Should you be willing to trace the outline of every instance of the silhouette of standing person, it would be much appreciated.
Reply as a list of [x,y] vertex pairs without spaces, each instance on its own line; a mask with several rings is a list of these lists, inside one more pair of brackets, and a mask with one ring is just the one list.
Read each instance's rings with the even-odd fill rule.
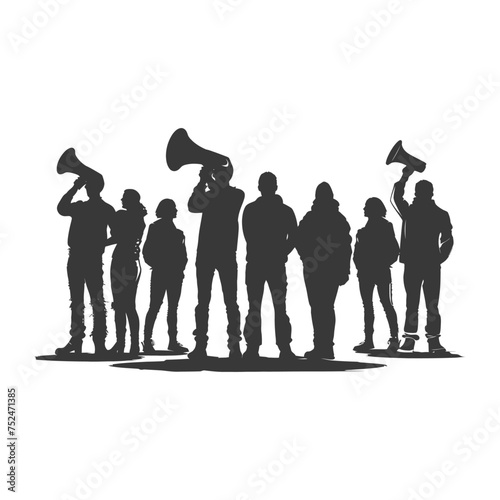
[[392,224],[385,219],[387,211],[382,201],[378,198],[369,198],[366,202],[364,209],[364,214],[368,219],[366,226],[358,231],[356,241],[353,260],[357,268],[360,291],[364,309],[364,326],[365,340],[353,349],[357,352],[369,352],[373,347],[374,319],[373,292],[376,287],[389,324],[390,336],[388,350],[393,352],[397,351],[399,345],[397,316],[392,301],[392,283],[390,267],[396,261],[399,254],[399,246],[395,236]]
[[296,242],[296,247],[303,263],[305,284],[310,305],[314,332],[314,349],[305,353],[304,357],[315,360],[323,358],[328,359],[334,359],[333,342],[336,319],[334,305],[339,287],[348,281],[350,269],[351,245],[350,227],[346,219],[339,211],[339,203],[335,199],[329,183],[324,182],[318,185],[312,208],[304,217],[298,227]]
[[200,172],[200,179],[188,202],[189,212],[202,214],[197,252],[196,266],[198,293],[198,304],[195,310],[196,328],[194,332],[196,343],[194,350],[187,356],[192,359],[205,359],[206,355],[209,309],[213,277],[217,269],[221,283],[228,321],[227,333],[228,337],[229,357],[233,359],[242,358],[239,343],[241,339],[240,313],[237,301],[237,270],[236,253],[239,228],[238,219],[245,192],[229,185],[233,172],[233,168],[228,158],[226,166],[205,164]]
[[415,187],[415,197],[411,205],[403,198],[406,184],[409,177],[413,172],[413,168],[405,167],[401,179],[395,183],[393,191],[393,202],[398,213],[403,221],[401,237],[401,246],[400,261],[405,264],[404,277],[404,283],[407,295],[404,342],[400,349],[409,352],[413,351],[418,335],[418,312],[421,292],[423,288],[427,312],[426,336],[428,341],[429,352],[434,353],[444,352],[445,348],[440,344],[441,324],[441,319],[438,307],[439,302],[440,288],[441,265],[449,256],[453,246],[452,225],[448,213],[437,206],[433,199],[433,185],[428,181],[423,180],[418,182]]
[[140,277],[140,265],[139,261],[140,245],[145,227],[144,218],[148,212],[140,202],[140,196],[138,192],[132,189],[126,189],[121,200],[124,210],[117,211],[111,223],[111,238],[107,240],[107,245],[116,244],[111,263],[111,285],[113,296],[113,302],[112,307],[115,313],[115,321],[117,341],[110,351],[117,354],[124,354],[125,345],[126,323],[128,318],[131,339],[130,354],[139,354],[139,319],[135,304],[138,284]]
[[184,234],[181,230],[177,229],[173,221],[177,214],[176,204],[170,199],[164,199],[159,204],[156,211],[157,220],[149,226],[148,234],[143,249],[143,255],[146,262],[152,269],[151,277],[150,304],[145,321],[143,349],[145,354],[154,354],[155,352],[152,336],[154,325],[166,293],[168,301],[167,323],[169,340],[168,349],[178,354],[189,351],[177,341],[177,315],[178,305],[181,293],[187,259]]
[[[56,350],[56,355],[62,355],[72,352],[81,353],[83,340],[85,336],[84,313],[84,288],[86,284],[90,296],[93,313],[93,327],[92,336],[95,348],[95,354],[103,355],[107,352],[105,347],[106,329],[106,311],[103,293],[103,281],[102,256],[105,248],[107,237],[107,229],[110,224],[115,213],[113,207],[102,200],[100,194],[104,186],[104,179],[100,174],[87,167],[83,167],[85,171],[85,177],[78,177],[73,186],[61,199],[57,208],[60,215],[72,217],[68,238],[69,254],[67,269],[71,302],[71,338],[67,345]],[[89,200],[84,201],[71,202],[79,189],[85,185]]]
[[289,254],[294,248],[292,239],[297,227],[297,223],[293,210],[283,203],[281,196],[277,195],[277,180],[274,174],[267,172],[260,176],[258,186],[262,196],[245,208],[243,215],[243,230],[247,245],[246,283],[248,296],[249,308],[243,333],[248,347],[244,354],[244,359],[252,360],[259,359],[259,348],[262,343],[261,318],[262,300],[266,281],[270,290],[274,307],[276,343],[280,351],[280,359],[292,360],[296,358],[290,347],[291,340],[291,325],[286,309],[287,278],[285,264]]

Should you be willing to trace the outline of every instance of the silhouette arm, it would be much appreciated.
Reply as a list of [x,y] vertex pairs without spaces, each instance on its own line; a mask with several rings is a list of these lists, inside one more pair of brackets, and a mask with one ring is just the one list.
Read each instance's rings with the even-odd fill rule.
[[340,269],[342,274],[341,275],[340,284],[343,285],[348,281],[350,273],[350,266],[351,260],[352,250],[351,246],[352,238],[350,234],[350,226],[344,216],[342,232],[344,236],[341,240],[341,245],[339,249],[340,253],[339,258]]
[[181,230],[181,243],[182,247],[181,254],[181,267],[183,271],[184,270],[188,261],[186,248],[185,243],[185,237],[183,232]]
[[72,201],[78,190],[84,185],[84,180],[83,183],[80,177],[74,183],[74,184],[68,191],[61,199],[57,207],[58,213],[63,216],[71,216],[73,213],[75,204]]
[[117,231],[117,227],[118,221],[117,222],[118,214],[114,213],[112,217],[110,219],[108,224],[110,229],[111,235],[106,241],[106,246],[112,245],[118,243],[118,239],[116,235]]
[[398,241],[397,241],[393,227],[391,223],[389,223],[388,228],[388,233],[387,237],[388,241],[388,250],[387,254],[388,258],[388,264],[391,265],[396,261],[399,255],[400,250]]
[[291,253],[295,247],[297,235],[298,226],[297,225],[297,221],[294,212],[290,208],[290,213],[288,221],[287,238],[285,247],[286,255]]
[[445,262],[448,258],[452,250],[454,244],[454,240],[452,234],[452,229],[451,222],[448,215],[445,229],[442,231],[440,241],[441,242],[440,249],[440,253],[441,257],[440,262],[441,263]]
[[404,168],[403,174],[400,180],[396,182],[393,188],[391,199],[391,203],[398,213],[402,219],[404,218],[409,206],[408,202],[404,199],[404,195],[406,184],[411,174],[407,169],[407,167]]
[[209,202],[206,196],[206,184],[204,181],[200,181],[195,187],[188,201],[188,208],[189,212],[194,213],[203,213],[208,206]]
[[151,267],[153,267],[154,255],[153,257],[154,247],[154,231],[153,226],[149,226],[148,233],[144,244],[142,254],[143,252],[144,261]]

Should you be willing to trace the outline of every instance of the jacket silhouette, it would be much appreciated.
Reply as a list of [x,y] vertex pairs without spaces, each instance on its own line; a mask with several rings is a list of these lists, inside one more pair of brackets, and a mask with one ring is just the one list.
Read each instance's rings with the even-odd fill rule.
[[400,348],[404,351],[413,351],[415,343],[418,338],[418,313],[421,291],[423,289],[427,312],[427,323],[425,328],[430,352],[437,353],[445,351],[439,340],[441,332],[441,318],[438,307],[439,301],[441,273],[441,265],[449,256],[453,246],[452,225],[448,213],[437,206],[433,199],[433,187],[431,183],[425,180],[417,183],[415,187],[415,197],[411,205],[403,197],[407,180],[412,172],[409,168],[405,167],[401,179],[395,183],[393,191],[393,202],[398,213],[402,219],[401,246],[400,261],[405,264],[404,281],[407,296],[406,309],[404,343]]
[[[93,314],[93,328],[92,335],[96,354],[106,354],[105,341],[107,332],[106,321],[106,310],[103,294],[103,281],[102,256],[107,242],[107,230],[115,214],[113,207],[102,200],[100,193],[105,185],[101,175],[96,173],[94,177],[88,180],[80,177],[76,180],[73,186],[61,199],[57,208],[60,215],[72,217],[68,238],[69,256],[67,267],[71,301],[70,305],[71,313],[71,338],[67,345],[56,350],[57,355],[73,352],[81,353],[82,341],[85,336],[84,313],[84,290],[85,284],[89,292]],[[78,190],[85,185],[89,199],[85,201],[71,202]]]
[[244,328],[244,334],[247,345],[244,359],[257,359],[259,348],[262,343],[261,316],[262,300],[266,281],[270,290],[274,306],[276,343],[280,350],[280,359],[296,359],[290,347],[291,339],[291,325],[286,310],[287,277],[285,265],[289,253],[294,249],[293,240],[297,225],[293,210],[282,202],[282,198],[275,194],[277,187],[276,177],[271,172],[266,172],[259,178],[259,186],[262,196],[245,207],[243,215],[243,230],[247,245],[246,282],[249,306]]
[[175,203],[168,198],[159,203],[156,214],[159,219],[150,225],[143,250],[144,261],[152,268],[151,276],[150,305],[146,316],[144,334],[144,353],[149,354],[155,354],[154,344],[152,337],[154,325],[166,292],[168,300],[168,307],[167,320],[169,341],[168,349],[178,354],[186,353],[187,349],[178,342],[177,315],[178,305],[181,293],[187,259],[184,234],[181,230],[177,229],[173,221],[177,214]]
[[350,226],[345,218],[339,211],[339,203],[334,198],[332,190],[328,183],[324,182],[316,188],[316,196],[311,209],[304,217],[298,227],[296,239],[296,248],[303,262],[304,276],[311,311],[314,333],[314,349],[305,353],[305,357],[312,359],[334,359],[333,340],[336,320],[334,306],[339,287],[348,281],[350,272],[351,246]]
[[126,323],[128,318],[131,338],[130,354],[139,354],[139,318],[136,308],[136,297],[138,284],[140,277],[140,265],[139,261],[140,245],[145,227],[144,218],[147,213],[146,209],[140,202],[140,196],[137,191],[129,189],[124,192],[122,199],[123,210],[119,210],[114,216],[110,225],[111,229],[111,237],[107,243],[116,245],[112,256],[111,269],[111,287],[113,295],[113,307],[115,314],[115,323],[117,340],[111,351],[118,354],[123,354],[125,346]]
[[202,214],[196,260],[196,265],[198,292],[198,304],[195,310],[196,327],[194,332],[196,347],[188,356],[192,359],[204,359],[207,355],[209,305],[211,300],[211,293],[213,278],[216,270],[218,271],[223,293],[228,322],[227,330],[229,354],[232,359],[242,358],[239,343],[241,339],[240,313],[237,301],[237,270],[236,253],[239,228],[238,217],[244,198],[244,191],[228,185],[234,171],[228,159],[228,166],[206,165],[200,170],[200,179],[188,202],[189,212]]
[[395,352],[398,348],[398,329],[397,316],[392,301],[392,290],[391,265],[397,260],[399,253],[399,246],[395,236],[392,224],[384,218],[386,214],[386,208],[379,198],[369,198],[366,203],[364,210],[365,216],[369,218],[366,226],[358,231],[356,241],[353,259],[358,271],[359,286],[364,308],[364,324],[365,340],[353,349],[358,352],[367,352],[374,347],[373,341],[374,325],[373,291],[376,285],[380,300],[384,309],[390,328],[389,350]]

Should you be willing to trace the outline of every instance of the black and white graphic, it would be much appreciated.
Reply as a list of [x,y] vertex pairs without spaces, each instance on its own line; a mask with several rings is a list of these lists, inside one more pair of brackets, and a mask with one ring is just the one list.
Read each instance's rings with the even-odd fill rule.
[[24,499],[173,498],[282,499],[323,498],[401,500],[496,498],[500,490],[495,481],[500,442],[496,316],[498,264],[494,216],[498,199],[496,117],[500,114],[497,11],[493,2],[330,2],[200,0],[165,2],[24,0],[2,6],[3,60],[3,206],[0,231],[6,407],[5,491]]

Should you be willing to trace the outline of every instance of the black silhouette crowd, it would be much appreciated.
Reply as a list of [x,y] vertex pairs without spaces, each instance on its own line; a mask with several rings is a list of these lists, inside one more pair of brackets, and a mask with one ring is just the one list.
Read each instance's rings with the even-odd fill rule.
[[[265,285],[269,286],[275,315],[275,333],[281,359],[290,361],[298,358],[291,348],[292,328],[286,307],[287,285],[286,261],[295,248],[303,264],[303,273],[313,326],[313,348],[303,355],[310,360],[334,359],[335,301],[341,286],[349,281],[351,260],[355,263],[364,313],[364,340],[353,349],[357,352],[368,353],[373,350],[374,318],[373,294],[375,287],[387,318],[390,334],[386,350],[392,353],[413,352],[417,339],[419,302],[422,289],[427,312],[426,335],[429,353],[438,354],[446,351],[440,342],[441,322],[439,311],[440,269],[453,247],[452,227],[448,213],[434,204],[432,183],[422,180],[416,184],[414,200],[409,204],[404,198],[405,186],[414,169],[407,165],[391,196],[391,202],[402,220],[400,244],[386,215],[386,207],[379,198],[369,198],[363,209],[368,223],[357,232],[353,249],[350,225],[340,211],[331,187],[326,181],[318,185],[311,208],[298,224],[295,214],[279,195],[277,177],[269,171],[261,175],[258,182],[260,197],[245,206],[242,216],[242,229],[246,244],[246,285],[248,297],[248,311],[243,326],[237,299],[237,248],[240,214],[246,194],[231,184],[233,168],[229,160],[223,165],[208,160],[201,169],[198,183],[187,203],[190,212],[201,214],[196,263],[198,297],[195,311],[194,348],[187,356],[194,361],[206,359],[209,327],[209,312],[214,274],[218,272],[226,308],[229,359],[258,361],[262,337],[261,308]],[[89,292],[93,316],[92,336],[96,356],[125,353],[127,321],[130,333],[130,354],[140,354],[140,320],[135,304],[140,272],[139,262],[147,212],[137,191],[128,188],[122,196],[122,210],[116,211],[100,197],[105,184],[102,175],[79,162],[73,150],[68,150],[59,161],[71,165],[61,171],[79,175],[73,186],[63,197],[57,207],[60,215],[72,217],[68,240],[69,254],[67,268],[70,292],[71,326],[69,343],[55,351],[57,356],[81,352],[86,330],[84,322],[84,287]],[[175,224],[177,209],[174,200],[163,199],[156,209],[157,220],[149,226],[142,250],[144,261],[151,267],[150,302],[144,323],[142,349],[143,354],[154,354],[153,328],[166,294],[168,305],[168,349],[177,355],[189,352],[178,340],[177,313],[187,262],[185,235]],[[106,349],[107,324],[106,305],[103,296],[103,253],[107,245],[115,245],[110,269],[116,337],[113,347]],[[407,299],[404,332],[400,341],[397,315],[393,305],[391,267],[399,259],[404,265],[404,284]],[[73,202],[76,192],[85,186],[89,200]],[[244,353],[239,349],[243,337],[247,346]]]

